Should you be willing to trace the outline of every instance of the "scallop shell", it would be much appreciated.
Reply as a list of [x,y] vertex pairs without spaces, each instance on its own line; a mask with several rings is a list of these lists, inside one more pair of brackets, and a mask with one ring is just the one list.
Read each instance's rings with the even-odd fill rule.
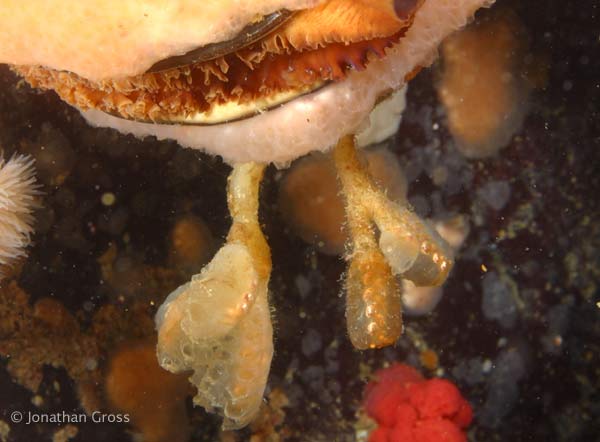
[[[187,66],[122,79],[93,82],[74,74],[38,67],[14,67],[34,87],[56,90],[62,99],[81,109],[96,109],[125,118],[142,121],[181,123],[194,118],[195,123],[209,120],[211,111],[220,106],[231,103],[239,104],[224,117],[226,121],[252,116],[270,107],[316,89],[326,82],[343,80],[350,70],[364,70],[371,59],[384,57],[386,49],[397,43],[409,27],[421,1],[345,0],[331,0],[321,6],[300,12],[282,26],[259,41],[236,52]],[[398,11],[397,3],[410,4],[411,8]],[[262,106],[241,106],[262,100]],[[197,118],[198,114],[206,114],[207,118]]]

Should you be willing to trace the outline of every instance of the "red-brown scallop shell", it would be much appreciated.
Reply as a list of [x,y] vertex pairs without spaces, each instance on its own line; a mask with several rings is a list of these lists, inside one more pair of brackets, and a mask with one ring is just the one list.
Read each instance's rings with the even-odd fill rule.
[[384,57],[386,49],[398,42],[410,25],[421,0],[331,0],[316,8],[299,12],[283,26],[251,46],[212,60],[183,67],[121,79],[92,82],[75,74],[38,67],[14,67],[34,88],[53,89],[66,101],[82,109],[95,108],[131,119],[161,121],[171,121],[173,115],[187,116],[209,111],[213,105],[233,101],[243,104],[278,92],[301,91],[312,85],[344,79],[349,71],[365,69],[370,59]]

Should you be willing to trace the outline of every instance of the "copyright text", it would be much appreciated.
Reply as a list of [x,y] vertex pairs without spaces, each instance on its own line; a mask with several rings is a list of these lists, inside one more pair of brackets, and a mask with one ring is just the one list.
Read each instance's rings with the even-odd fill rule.
[[15,424],[23,424],[28,425],[40,423],[65,424],[92,423],[130,423],[130,418],[128,414],[124,414],[104,413],[99,411],[95,411],[90,415],[83,413],[70,413],[65,411],[53,413],[39,413],[28,411],[13,411],[10,415],[10,420]]

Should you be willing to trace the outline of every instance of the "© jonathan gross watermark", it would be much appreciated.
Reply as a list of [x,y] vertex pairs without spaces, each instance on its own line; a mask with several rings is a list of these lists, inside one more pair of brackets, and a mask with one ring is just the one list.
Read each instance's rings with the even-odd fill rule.
[[130,418],[129,414],[104,413],[99,411],[95,411],[90,415],[83,413],[71,413],[64,411],[52,413],[40,413],[28,411],[13,411],[10,415],[11,422],[15,424],[23,424],[28,425],[40,423],[68,424],[89,423],[130,423]]

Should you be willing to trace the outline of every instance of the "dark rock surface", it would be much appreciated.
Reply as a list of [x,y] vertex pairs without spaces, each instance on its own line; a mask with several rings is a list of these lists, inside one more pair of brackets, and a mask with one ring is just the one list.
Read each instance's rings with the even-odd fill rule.
[[[410,184],[409,200],[428,216],[440,218],[459,213],[468,215],[472,227],[437,309],[426,317],[405,319],[410,332],[392,349],[362,352],[353,350],[346,336],[343,299],[339,281],[345,263],[334,257],[323,255],[290,234],[276,207],[279,172],[270,168],[263,187],[261,214],[274,259],[271,287],[276,340],[270,387],[281,387],[291,401],[285,422],[291,441],[355,441],[356,414],[368,375],[390,360],[419,364],[420,341],[437,352],[442,374],[453,380],[473,405],[476,417],[469,436],[472,441],[600,441],[600,220],[600,49],[598,38],[600,7],[593,1],[498,1],[515,10],[529,32],[531,52],[545,59],[547,84],[533,93],[531,109],[520,132],[498,156],[484,160],[467,160],[455,148],[434,88],[435,69],[422,72],[410,85],[404,121],[390,146],[405,167]],[[50,93],[38,93],[22,85],[6,67],[0,67],[0,144],[7,155],[15,151],[33,154],[45,195],[34,241],[17,283],[35,300],[49,295],[61,301],[85,325],[99,306],[113,303],[124,309],[135,299],[158,305],[167,294],[190,275],[177,273],[166,281],[162,276],[144,277],[140,269],[169,269],[169,233],[177,218],[192,214],[204,220],[214,237],[222,240],[229,226],[224,189],[229,168],[218,160],[169,142],[143,141],[108,130],[88,128],[78,113]],[[72,384],[63,369],[46,368],[42,388],[46,410],[81,411]],[[8,423],[10,411],[34,409],[31,392],[12,382],[0,360],[0,419]],[[81,425],[75,441],[130,441],[125,424]],[[219,420],[197,409],[192,412],[193,441],[217,441]],[[58,427],[11,425],[9,441],[20,442],[47,439]],[[99,259],[113,243],[118,250],[114,268],[123,275],[123,282],[105,283]],[[437,185],[431,177],[439,166],[447,168],[447,180]],[[106,205],[105,194],[115,196],[114,204]]]

